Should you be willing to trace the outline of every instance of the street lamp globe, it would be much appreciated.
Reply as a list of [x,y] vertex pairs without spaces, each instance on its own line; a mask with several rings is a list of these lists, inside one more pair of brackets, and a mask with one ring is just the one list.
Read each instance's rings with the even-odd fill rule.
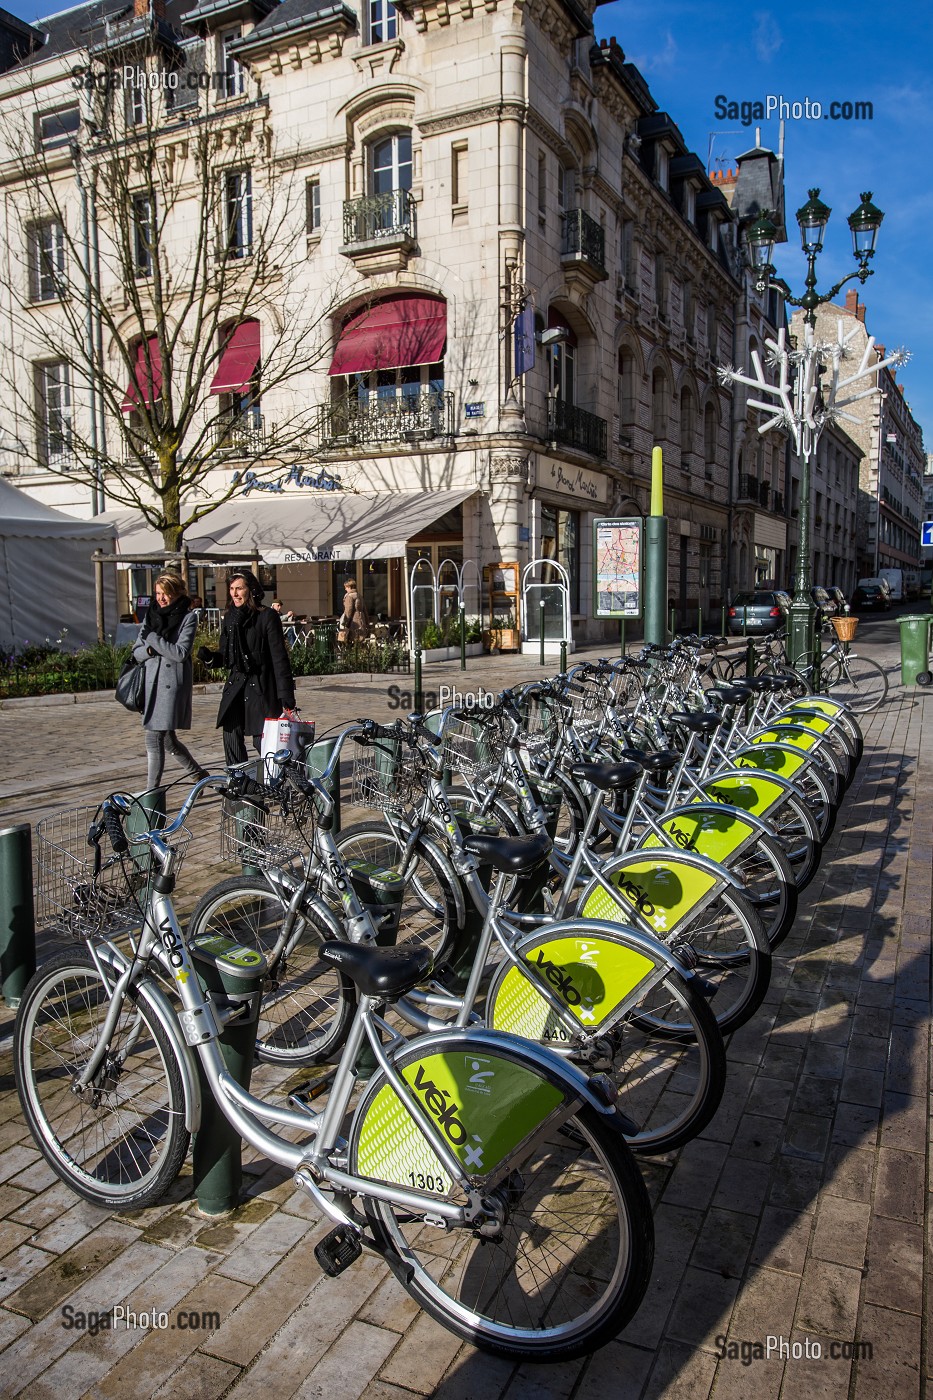
[[864,267],[875,251],[878,233],[884,217],[883,212],[872,203],[872,191],[861,193],[861,202],[857,209],[849,216],[848,222],[852,237],[854,255]]
[[772,267],[773,254],[778,231],[768,212],[764,210],[759,218],[747,229],[745,237],[753,268],[761,272],[771,271]]
[[806,204],[797,211],[796,217],[800,230],[803,250],[810,258],[822,250],[824,234],[832,210],[819,199],[820,188],[809,189],[809,198]]

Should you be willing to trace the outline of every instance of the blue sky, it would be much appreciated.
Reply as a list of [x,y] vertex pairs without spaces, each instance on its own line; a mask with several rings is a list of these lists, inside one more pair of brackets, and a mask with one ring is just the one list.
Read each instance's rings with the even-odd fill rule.
[[900,5],[822,6],[789,3],[772,8],[721,0],[714,6],[663,0],[617,0],[596,10],[597,36],[614,37],[646,78],[656,103],[677,123],[689,147],[713,167],[733,165],[736,156],[754,145],[756,124],[766,147],[779,148],[778,117],[748,125],[717,114],[717,96],[738,104],[782,97],[789,104],[820,103],[825,114],[833,102],[871,102],[873,120],[791,119],[785,122],[785,186],[789,241],[774,260],[796,295],[802,294],[806,268],[794,215],[814,185],[833,212],[818,264],[818,292],[826,291],[856,266],[846,221],[866,189],[885,214],[874,260],[875,272],[860,289],[869,332],[889,349],[902,345],[912,350],[912,360],[898,372],[914,416],[924,430],[926,449],[933,452],[933,182],[930,177],[933,125],[933,11],[912,0]]
[[[819,103],[827,113],[832,102],[871,102],[873,120],[788,119],[785,126],[786,203],[792,242],[777,253],[778,271],[800,295],[806,270],[792,214],[805,202],[809,186],[817,186],[833,213],[818,267],[822,292],[855,267],[846,220],[866,189],[885,213],[875,260],[876,271],[861,290],[869,330],[885,347],[908,346],[913,358],[899,373],[914,415],[925,432],[927,450],[933,451],[933,181],[929,176],[933,138],[933,11],[913,0],[901,5],[819,6],[790,0],[779,9],[721,0],[714,6],[675,0],[616,0],[596,10],[596,35],[616,39],[647,80],[657,103],[676,121],[689,147],[712,166],[733,164],[736,156],[754,144],[756,124],[761,126],[763,144],[778,149],[778,117],[748,124],[717,115],[717,97],[729,103],[765,103],[769,96],[792,103]],[[6,8],[28,20],[57,7],[14,0]]]

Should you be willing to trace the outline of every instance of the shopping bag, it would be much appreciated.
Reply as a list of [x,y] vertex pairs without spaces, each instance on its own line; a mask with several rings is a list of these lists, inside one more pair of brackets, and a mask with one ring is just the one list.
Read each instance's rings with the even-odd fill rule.
[[115,686],[115,699],[129,711],[142,714],[145,704],[145,667],[131,655],[122,667]]
[[314,743],[316,725],[314,721],[298,720],[282,716],[277,718],[265,718],[261,744],[261,757],[265,773],[269,776],[270,765],[269,760],[276,754],[285,749],[294,757],[302,759],[307,749]]

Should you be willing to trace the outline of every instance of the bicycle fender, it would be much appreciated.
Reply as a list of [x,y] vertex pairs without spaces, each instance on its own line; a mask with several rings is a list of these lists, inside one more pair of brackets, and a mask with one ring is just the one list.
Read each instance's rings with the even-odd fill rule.
[[584,917],[611,918],[620,902],[627,903],[640,924],[658,936],[668,937],[692,917],[702,911],[727,884],[744,895],[743,882],[722,865],[703,856],[674,847],[659,846],[648,850],[639,850],[614,857],[602,866],[601,877],[615,887],[611,895],[595,875],[584,888],[576,905],[576,915]]
[[[683,847],[687,850],[694,850],[724,864],[740,855],[750,843],[756,842],[760,836],[775,837],[774,827],[761,817],[735,805],[713,801],[703,802],[698,799],[694,802],[680,805],[660,817],[659,824],[680,843],[672,824],[677,821],[688,825],[693,818],[704,818],[703,844],[695,844],[697,837]],[[638,849],[653,849],[655,844],[660,844],[660,838],[648,836]],[[681,828],[681,834],[690,840],[690,832]]]
[[[705,777],[703,785],[705,790],[714,801],[720,800],[716,795],[716,784],[724,781],[733,782],[737,781],[744,786],[755,783],[755,779],[752,775],[755,770],[763,777],[768,785],[780,789],[780,795],[770,798],[765,797],[766,805],[756,814],[760,817],[764,816],[786,796],[794,797],[801,802],[806,801],[803,792],[788,778],[764,768],[751,765],[747,767],[732,767],[721,769],[714,775]],[[748,816],[753,814],[749,809],[739,804],[727,802],[727,805],[738,805]],[[730,793],[730,788],[724,786],[721,791]]]
[[[199,1129],[201,1119],[202,1097],[200,1083],[192,1049],[188,1045],[179,1027],[177,1015],[168,996],[154,979],[147,977],[135,985],[135,990],[148,1009],[158,1020],[176,1052],[179,1070],[182,1080],[185,1103],[185,1126],[192,1135]],[[96,949],[96,956],[118,976],[124,969],[119,960],[111,955],[105,947]]]

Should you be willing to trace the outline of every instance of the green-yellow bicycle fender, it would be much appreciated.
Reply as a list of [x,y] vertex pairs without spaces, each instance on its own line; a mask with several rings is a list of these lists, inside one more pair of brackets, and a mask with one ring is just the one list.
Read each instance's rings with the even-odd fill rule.
[[[554,935],[547,929],[526,936],[515,949],[536,976],[544,979],[549,991],[587,1034],[597,1031],[637,989],[645,988],[667,970],[667,960],[660,962],[648,952],[597,933]],[[532,980],[513,964],[495,977],[487,999],[487,1023],[497,1030],[552,1044],[570,1042],[571,1034]]]
[[[664,817],[658,824],[667,834],[669,843],[685,850],[695,852],[726,866],[761,834],[761,826],[747,818],[731,807],[697,803],[682,807]],[[649,833],[640,844],[639,850],[652,849],[667,843],[654,833]]]
[[771,721],[773,728],[800,727],[822,734],[834,726],[833,718],[815,714],[802,714],[796,711],[795,713],[782,715]]
[[818,744],[820,737],[815,730],[798,722],[780,721],[750,736],[748,741],[752,744],[766,744],[774,742],[786,744],[806,752]]
[[[498,1166],[554,1112],[569,1102],[587,1101],[601,1113],[607,1113],[581,1073],[548,1051],[526,1045],[520,1058],[510,1043],[512,1038],[483,1030],[421,1037],[399,1056],[400,1073],[417,1102],[467,1176],[480,1179],[494,1175]],[[379,1072],[359,1107],[350,1133],[350,1169],[381,1181],[440,1196],[448,1195],[455,1184],[390,1083]],[[528,1067],[529,1055],[538,1066],[538,1073]]]
[[854,724],[854,718],[846,705],[823,696],[809,695],[792,702],[783,710],[782,714],[789,713],[799,707],[809,710],[817,710],[825,714],[832,716],[843,714]]
[[608,919],[619,918],[619,906],[635,923],[664,939],[713,899],[726,883],[741,889],[741,884],[723,866],[676,849],[659,846],[652,858],[646,859],[642,853],[634,852],[612,859],[603,870],[603,876],[616,888],[614,897],[594,878],[585,888],[577,906],[577,914],[586,918]]
[[799,747],[795,747],[786,742],[767,742],[763,735],[747,746],[739,749],[732,756],[734,765],[739,768],[754,768],[771,773],[792,781],[794,774],[798,773],[807,763],[807,755]]
[[[746,772],[725,772],[703,784],[705,796],[715,802],[728,804],[760,817],[765,817],[785,800],[789,791],[794,791],[786,779],[768,776],[763,772],[748,771],[752,765],[746,765]],[[694,801],[699,804],[703,799],[697,796]]]

